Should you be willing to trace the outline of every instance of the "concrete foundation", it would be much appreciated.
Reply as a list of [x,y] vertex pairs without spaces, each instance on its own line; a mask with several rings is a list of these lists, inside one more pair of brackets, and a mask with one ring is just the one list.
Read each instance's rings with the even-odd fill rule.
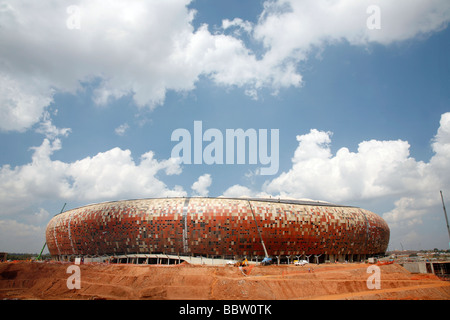
[[424,261],[422,262],[409,262],[401,264],[407,270],[412,273],[420,273],[424,274],[429,273],[435,274],[441,276],[445,276],[450,274],[450,261],[446,261],[428,262]]
[[[262,256],[228,256],[230,257],[217,256],[211,257],[174,255],[166,254],[124,254],[122,255],[88,256],[68,255],[57,257],[57,261],[74,262],[76,258],[81,258],[81,263],[110,263],[133,264],[147,264],[170,265],[186,262],[197,265],[224,265],[235,262],[241,259],[247,259],[250,264],[258,264],[265,258]],[[293,264],[295,260],[305,260],[312,264],[357,262],[363,262],[367,259],[366,255],[333,255],[321,254],[319,255],[278,256],[272,257],[273,264]]]

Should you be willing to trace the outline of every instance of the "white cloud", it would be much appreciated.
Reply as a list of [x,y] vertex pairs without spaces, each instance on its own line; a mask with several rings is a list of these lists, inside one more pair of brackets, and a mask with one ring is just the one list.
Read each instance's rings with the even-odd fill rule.
[[[414,168],[410,164],[406,164],[402,168],[398,168],[397,179],[404,183],[399,185],[401,198],[395,202],[395,208],[390,211],[385,213],[384,216],[390,223],[399,224],[414,219],[419,222],[426,217],[429,212],[437,212],[442,211],[440,193],[441,189],[446,194],[450,194],[450,176],[445,173],[450,172],[450,113],[446,113],[441,116],[440,126],[436,135],[433,140],[432,147],[435,153],[428,163],[421,163]],[[397,186],[393,180],[390,185]],[[389,179],[394,180],[395,176]]]
[[[430,193],[439,192],[439,188],[443,188],[449,185],[450,179],[441,173],[450,171],[450,113],[444,113],[441,118],[440,127],[433,143],[435,154],[428,163],[417,161],[409,155],[410,145],[405,141],[400,140],[390,141],[381,141],[373,140],[360,142],[357,152],[352,152],[345,148],[340,148],[334,156],[330,151],[331,133],[312,130],[308,134],[297,136],[299,144],[292,159],[292,168],[264,185],[264,191],[271,193],[295,197],[306,197],[341,202],[397,196],[401,199],[396,204],[396,210],[386,215],[387,218],[395,219],[419,216],[425,211],[419,206],[426,208],[437,201],[426,200]],[[410,209],[417,208],[416,212]]]
[[31,148],[34,150],[31,162],[22,166],[18,166],[13,168],[9,165],[5,165],[0,168],[0,207],[2,208],[0,214],[5,215],[11,215],[22,211],[28,207],[31,203],[35,203],[39,199],[50,199],[54,197],[61,197],[69,187],[65,180],[64,173],[68,166],[68,164],[58,161],[52,161],[49,156],[62,147],[59,138],[52,141],[45,138],[40,147]]
[[298,136],[299,145],[292,159],[293,167],[268,183],[265,188],[266,192],[284,194],[294,197],[309,197],[317,199],[325,199],[339,202],[343,202],[353,199],[367,199],[396,194],[408,183],[408,179],[415,178],[422,164],[409,157],[409,144],[404,141],[377,141],[373,140],[360,143],[357,152],[351,152],[346,148],[342,148],[333,156],[330,151],[331,133],[318,131],[313,129],[307,134]]
[[23,223],[18,222],[14,220],[0,220],[0,251],[14,253],[35,253],[40,252],[45,242],[45,228]]
[[250,189],[244,186],[238,185],[234,185],[230,187],[223,193],[224,198],[225,197],[235,198],[246,197],[253,197],[253,191]]
[[[67,92],[76,93],[80,88],[80,83],[96,80],[100,83],[95,90],[93,100],[98,104],[106,104],[110,101],[130,94],[138,106],[153,108],[163,103],[168,89],[180,92],[192,90],[201,75],[209,76],[220,85],[253,86],[270,85],[285,69],[279,66],[262,66],[242,41],[230,35],[211,34],[206,25],[195,31],[192,23],[195,12],[187,9],[188,0],[152,1],[127,0],[123,1],[79,0],[75,4],[71,1],[46,1],[32,2],[21,0],[12,2],[0,0],[0,67],[1,97],[0,112],[3,116],[0,125],[3,130],[25,130],[37,122],[45,108],[52,102],[54,92]],[[76,5],[80,10],[80,29],[67,28],[67,20],[72,17],[66,10],[69,5]]]
[[205,174],[201,176],[200,176],[197,181],[193,183],[192,187],[191,187],[194,192],[194,196],[201,196],[205,197],[208,196],[209,190],[207,189],[211,186],[212,182],[212,179],[210,174]]
[[128,129],[129,129],[129,125],[126,123],[125,123],[121,125],[115,129],[115,133],[120,136],[123,136]]
[[[53,100],[53,90],[40,83],[31,79],[21,80],[15,79],[10,75],[5,74],[0,68],[0,131],[18,131],[23,132],[39,121],[45,109]],[[0,62],[2,61],[0,55]],[[1,25],[0,30],[1,33]]]
[[[298,145],[292,158],[292,167],[275,178],[266,182],[259,191],[240,185],[232,185],[222,195],[226,197],[271,197],[307,198],[347,204],[357,203],[369,203],[374,207],[393,207],[382,215],[393,229],[411,236],[411,243],[418,240],[412,236],[419,233],[423,239],[427,238],[417,228],[426,223],[443,220],[439,189],[450,195],[450,177],[444,173],[450,172],[450,112],[442,115],[439,128],[431,143],[435,155],[427,162],[417,161],[410,156],[408,143],[402,140],[382,141],[373,140],[361,142],[356,152],[341,147],[334,155],[330,149],[332,133],[313,129],[308,133],[297,137]],[[168,187],[158,176],[163,172],[168,175],[181,173],[180,162],[176,159],[156,160],[152,151],[143,154],[138,163],[133,159],[130,151],[116,148],[70,163],[51,159],[54,152],[61,149],[61,142],[58,138],[50,139],[46,137],[40,146],[33,148],[32,162],[13,168],[6,164],[0,168],[0,214],[7,216],[26,212],[32,206],[36,208],[47,199],[70,199],[74,201],[99,201],[131,197],[187,196],[181,186]],[[212,180],[210,174],[203,174],[191,187],[196,195],[207,196]],[[38,223],[49,216],[45,209],[33,210],[31,215],[25,216],[28,222]],[[3,225],[19,226],[20,222],[2,220]],[[40,231],[28,225],[27,230]],[[49,132],[61,132],[53,129]]]
[[[359,1],[345,0],[319,0],[315,1],[301,0],[266,1],[259,23],[255,27],[255,38],[261,40],[269,50],[269,54],[272,58],[281,59],[291,56],[292,57],[305,58],[305,53],[314,48],[342,41],[347,41],[354,45],[365,45],[371,42],[387,44],[412,38],[418,35],[440,30],[448,24],[450,17],[450,3],[445,0],[398,0],[394,1],[386,0],[363,0]],[[366,10],[371,6],[375,5],[380,9],[381,25],[381,30],[372,30],[367,27],[367,21],[372,14]]]
[[[223,21],[224,33],[229,29],[244,30],[251,40],[262,43],[266,51],[255,54],[240,37],[240,32],[211,34],[206,24],[195,30],[192,24],[196,11],[187,9],[190,0],[153,1],[127,0],[104,1],[100,0],[52,1],[0,0],[0,122],[0,131],[26,130],[39,121],[46,108],[52,103],[55,92],[78,92],[81,82],[100,81],[92,100],[99,104],[106,104],[112,99],[117,99],[126,95],[132,96],[138,106],[152,108],[164,103],[167,90],[182,92],[193,90],[200,76],[207,76],[218,85],[241,87],[254,99],[261,88],[269,88],[275,93],[282,88],[302,85],[302,76],[298,71],[299,63],[305,60],[312,49],[345,40],[354,45],[365,45],[371,42],[387,44],[442,29],[449,22],[450,6],[449,0],[372,0],[356,1],[342,0],[328,1],[282,0],[265,2],[263,11],[258,21],[251,23],[238,17]],[[366,25],[368,5],[380,6],[382,21],[381,30],[369,30]],[[66,11],[71,4],[79,7],[80,29],[70,29],[66,24],[73,14]]]
[[174,159],[163,160],[159,161],[154,158],[154,153],[150,151],[141,156],[138,164],[134,161],[129,150],[114,148],[105,152],[70,163],[50,159],[55,150],[61,149],[61,143],[59,139],[51,141],[46,138],[40,146],[33,148],[32,162],[25,165],[12,168],[8,164],[0,167],[0,205],[3,209],[0,214],[9,215],[22,212],[30,206],[36,205],[50,199],[70,199],[74,201],[102,201],[120,198],[182,196],[187,195],[181,186],[176,186],[171,189],[156,176],[163,172],[168,175],[181,173],[180,163]]
[[39,210],[29,217],[28,217],[27,221],[33,225],[39,225],[44,222],[48,222],[50,217],[50,213],[46,210],[42,208],[39,208]]
[[[222,28],[225,30],[234,27],[239,29],[237,30],[243,29],[246,33],[251,33],[253,29],[253,25],[251,22],[242,20],[241,18],[234,18],[233,20],[225,19],[222,22]],[[239,31],[235,32],[236,35],[240,35]]]
[[52,124],[52,120],[48,111],[44,111],[42,117],[40,124],[39,122],[39,126],[36,130],[36,132],[43,134],[49,139],[52,140],[60,136],[66,137],[71,131],[71,129],[69,128],[63,128],[61,129]]
[[[303,81],[298,66],[309,58],[311,54],[322,52],[326,46],[346,42],[356,46],[366,46],[372,43],[387,45],[421,36],[444,29],[450,21],[450,2],[446,0],[362,0],[358,1],[348,0],[319,0],[315,1],[301,0],[271,0],[264,2],[264,9],[258,21],[253,28],[253,39],[262,43],[265,49],[260,65],[266,66],[283,66],[284,77],[280,76],[273,80],[272,86],[280,88],[292,86],[301,86]],[[368,28],[367,21],[371,16],[366,9],[374,5],[380,8],[381,28],[373,30]]]
[[130,150],[123,150],[119,148],[115,148],[103,153],[100,153],[93,157],[89,157],[72,163],[67,170],[67,174],[73,182],[68,195],[83,199],[95,200],[100,198],[107,199],[114,199],[118,197],[137,197],[180,196],[185,194],[179,186],[173,190],[168,189],[166,185],[156,177],[157,173],[164,170],[167,173],[177,173],[182,169],[179,169],[178,164],[168,160],[159,161],[154,158],[154,153],[150,151],[142,155],[138,165],[132,159]]
[[399,222],[403,223],[406,222],[409,226],[413,225],[417,223],[421,223],[421,218],[427,211],[427,207],[430,207],[431,202],[427,204],[421,203],[424,200],[420,198],[403,197],[394,202],[395,208],[388,212],[383,215],[386,220],[390,222],[391,226],[396,226]]
[[[301,199],[306,198],[350,205],[357,203],[364,204],[363,208],[372,210],[382,216],[388,223],[396,241],[402,241],[406,245],[407,234],[411,245],[417,245],[421,239],[425,241],[426,237],[425,229],[421,229],[423,224],[435,224],[429,228],[431,230],[444,223],[441,201],[439,191],[443,190],[444,194],[450,194],[450,175],[446,174],[450,169],[450,112],[442,115],[437,133],[432,142],[434,154],[428,162],[417,161],[410,156],[410,146],[408,142],[400,140],[384,141],[371,140],[361,142],[356,152],[352,152],[347,148],[343,147],[333,154],[330,148],[332,133],[312,129],[309,133],[297,136],[298,145],[292,159],[292,167],[274,179],[266,181],[260,190],[253,190],[240,184],[227,188],[223,195],[231,197],[247,196],[292,198]],[[441,244],[446,235],[445,226],[434,239]],[[417,234],[422,238],[413,238]]]
[[[80,87],[80,81],[101,80],[94,99],[98,103],[106,103],[111,98],[115,99],[127,95],[132,95],[137,105],[153,107],[163,102],[167,90],[191,90],[198,74],[191,74],[179,64],[172,64],[171,57],[175,52],[177,39],[193,32],[192,21],[193,13],[186,8],[188,0],[156,1],[111,1],[105,2],[100,0],[60,1],[47,1],[31,2],[23,0],[11,1],[0,1],[0,41],[2,45],[0,51],[0,76],[2,94],[1,113],[14,120],[0,122],[2,130],[24,130],[37,122],[45,107],[52,102],[53,91],[75,93]],[[70,16],[66,10],[69,5],[75,5],[80,8],[80,29],[69,29],[66,23]]]

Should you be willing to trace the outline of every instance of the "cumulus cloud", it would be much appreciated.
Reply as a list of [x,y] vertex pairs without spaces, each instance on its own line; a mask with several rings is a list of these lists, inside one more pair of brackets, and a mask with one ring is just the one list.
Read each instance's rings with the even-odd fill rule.
[[400,140],[382,141],[373,140],[360,142],[356,152],[352,152],[347,148],[341,148],[334,155],[330,149],[332,133],[313,129],[308,133],[297,137],[298,145],[292,159],[292,167],[275,178],[266,182],[259,191],[239,185],[232,186],[224,192],[224,196],[238,197],[243,195],[321,200],[346,204],[363,204],[366,209],[372,210],[382,216],[388,223],[391,229],[391,241],[394,245],[393,249],[402,242],[405,246],[417,246],[424,242],[437,244],[448,242],[439,191],[450,194],[450,177],[445,173],[450,172],[450,113],[446,113],[441,116],[439,128],[431,143],[434,154],[428,162],[418,161],[410,156],[410,146],[408,142]]
[[[81,87],[81,83],[96,83],[93,99],[99,105],[124,96],[131,96],[139,107],[153,108],[164,103],[167,91],[183,92],[193,90],[200,76],[208,77],[218,85],[240,87],[252,98],[257,98],[259,89],[268,88],[276,92],[281,88],[302,86],[302,76],[299,72],[299,63],[305,60],[312,49],[345,40],[354,45],[365,45],[371,42],[388,44],[442,29],[449,22],[450,4],[447,0],[374,0],[354,1],[344,0],[328,1],[282,0],[265,2],[259,19],[253,23],[237,17],[222,22],[223,32],[211,33],[205,24],[195,29],[192,22],[195,18],[195,11],[187,8],[191,0],[151,1],[129,0],[104,1],[100,0],[54,1],[0,0],[0,131],[25,131],[38,122],[46,108],[52,103],[54,94],[58,92],[76,93]],[[381,11],[381,30],[367,29],[368,5],[378,5]],[[263,45],[264,50],[257,54],[249,48],[236,30],[244,30],[246,38]],[[74,19],[79,25],[75,28],[70,27]],[[78,10],[67,10],[72,6]]]
[[191,187],[194,192],[194,196],[201,196],[205,197],[208,196],[209,190],[207,189],[211,186],[212,182],[212,179],[210,174],[205,174],[201,176],[200,176],[197,181],[193,183],[192,187]]
[[[2,166],[0,170],[0,207],[8,208],[7,212],[2,211],[1,214],[12,214],[23,211],[29,206],[50,199],[68,199],[86,201],[98,201],[129,197],[152,197],[185,196],[186,192],[179,186],[170,188],[156,176],[162,172],[168,175],[181,173],[180,163],[174,159],[162,160],[156,160],[152,151],[143,154],[138,163],[132,158],[130,150],[124,150],[116,148],[74,162],[68,163],[51,159],[54,152],[61,149],[61,143],[59,139],[51,140],[45,138],[41,145],[33,148],[32,161],[25,165],[14,167],[7,165]],[[43,212],[37,215],[42,216]]]
[[[39,121],[45,109],[53,100],[53,90],[33,79],[28,79],[24,80],[16,79],[11,75],[6,74],[3,70],[0,69],[0,131],[16,131],[23,132]],[[0,26],[0,34],[1,32],[1,24]],[[0,54],[0,62],[2,58]]]
[[360,143],[357,152],[352,152],[346,148],[342,148],[333,156],[330,150],[331,133],[323,132],[313,129],[308,134],[297,136],[299,144],[292,159],[293,166],[289,171],[283,173],[266,185],[266,191],[274,193],[283,193],[296,197],[304,196],[316,198],[326,194],[329,199],[340,202],[352,199],[365,199],[395,194],[406,187],[411,179],[418,179],[423,164],[409,157],[409,144],[404,141],[379,141],[373,140]]
[[334,156],[330,151],[331,133],[313,129],[308,134],[297,136],[298,146],[292,159],[292,168],[264,185],[264,191],[271,193],[295,197],[325,198],[337,202],[346,202],[358,199],[379,199],[385,197],[397,196],[401,199],[395,203],[396,209],[385,215],[389,220],[406,219],[421,216],[429,206],[436,203],[436,199],[432,201],[425,199],[432,199],[437,197],[430,197],[430,192],[435,193],[449,185],[450,179],[441,173],[450,171],[450,113],[446,113],[441,116],[440,126],[432,144],[435,153],[429,162],[417,161],[410,156],[410,146],[408,142],[400,140],[382,141],[373,140],[361,142],[358,147],[357,152],[352,152],[347,148],[340,148]]
[[238,185],[234,185],[230,187],[223,193],[224,198],[225,197],[235,198],[246,197],[253,197],[253,191],[249,188],[244,186]]
[[[242,41],[231,35],[211,34],[206,24],[195,31],[192,22],[196,11],[187,9],[190,0],[152,1],[129,0],[125,1],[80,0],[76,1],[34,1],[18,0],[13,2],[0,0],[0,76],[1,90],[0,111],[2,118],[0,125],[2,130],[26,130],[36,123],[45,109],[53,100],[54,92],[65,92],[76,93],[83,83],[95,81],[98,85],[92,99],[98,104],[104,104],[127,95],[131,96],[139,107],[153,108],[163,103],[168,90],[180,92],[192,90],[201,75],[209,76],[220,85],[252,86],[269,85],[283,73],[284,69],[277,65],[261,67],[260,63]],[[79,15],[79,28],[69,28],[68,22],[74,14]],[[73,4],[78,10],[68,12],[67,8]]]
[[440,219],[442,210],[439,191],[450,194],[450,176],[444,173],[450,172],[450,113],[444,113],[441,117],[439,128],[431,143],[434,154],[428,162],[418,161],[410,156],[410,146],[408,142],[400,140],[380,141],[374,140],[364,141],[360,143],[356,152],[352,152],[346,147],[339,149],[334,155],[331,151],[332,133],[313,129],[309,133],[297,136],[298,145],[292,158],[292,167],[274,179],[266,181],[259,191],[240,185],[233,185],[222,194],[229,197],[256,196],[322,200],[346,204],[368,202],[377,207],[392,207],[392,209],[377,213],[383,216],[392,228],[409,228],[423,224],[428,218]]
[[[397,230],[396,236],[409,234],[414,235],[418,233],[417,227],[432,221],[437,225],[444,224],[439,190],[450,195],[450,176],[445,173],[450,172],[450,112],[442,114],[438,131],[431,143],[434,154],[428,162],[418,161],[410,156],[410,146],[408,142],[400,140],[379,141],[373,140],[361,142],[354,153],[344,146],[334,154],[331,151],[332,133],[313,129],[309,133],[297,136],[298,145],[292,158],[292,167],[273,179],[265,182],[259,191],[240,185],[232,185],[222,195],[232,197],[249,196],[322,200],[341,204],[364,203],[375,208],[390,208],[384,211],[374,210],[387,221],[392,230]],[[441,240],[446,234],[443,229]]]
[[[437,133],[432,142],[432,147],[434,154],[428,163],[422,163],[414,168],[410,167],[404,167],[399,173],[402,179],[401,192],[401,196],[399,200],[395,202],[395,208],[390,211],[385,213],[384,216],[387,220],[395,224],[400,224],[405,221],[409,222],[412,220],[421,223],[423,218],[431,211],[435,212],[440,211],[441,200],[439,194],[440,189],[446,194],[450,194],[450,177],[445,173],[450,171],[450,113],[446,113],[441,116],[440,125]],[[406,172],[414,169],[414,171]]]
[[[66,136],[71,132],[70,128],[57,128],[53,123],[49,112],[45,111],[35,131],[45,136],[41,145],[30,148],[32,152],[31,162],[13,167],[9,165],[0,166],[0,216],[4,217],[0,221],[0,243],[8,244],[8,251],[24,252],[31,249],[35,251],[40,250],[44,240],[44,231],[41,225],[47,223],[51,213],[39,206],[46,205],[51,201],[69,200],[73,203],[91,201],[95,202],[128,198],[143,197],[157,197],[186,196],[187,194],[181,186],[176,185],[170,188],[160,178],[161,174],[176,175],[181,173],[180,160],[176,159],[156,160],[153,151],[146,152],[135,162],[130,151],[116,148],[73,162],[65,162],[52,159],[54,153],[62,148],[61,138]],[[10,243],[13,238],[15,243]]]
[[[255,27],[255,38],[261,40],[269,50],[268,56],[275,59],[281,59],[288,56],[300,58],[304,58],[306,53],[313,48],[342,41],[346,41],[353,45],[366,45],[371,42],[386,44],[407,39],[434,31],[440,30],[448,24],[450,17],[450,3],[445,0],[400,0],[396,1],[384,0],[363,0],[359,1],[343,0],[330,1],[326,0],[309,1],[305,0],[278,0],[278,1],[265,1],[263,12],[258,23]],[[380,29],[373,29],[368,27],[368,20],[372,19],[373,11],[369,8],[378,7],[380,22]]]
[[72,183],[71,187],[67,191],[67,197],[77,197],[83,199],[93,200],[101,198],[106,199],[112,199],[118,197],[135,197],[180,196],[185,194],[180,187],[171,190],[160,180],[156,176],[158,172],[163,171],[171,174],[180,172],[179,164],[168,160],[159,161],[154,158],[154,153],[150,151],[142,155],[138,165],[134,161],[129,150],[123,150],[119,148],[114,148],[106,152],[99,153],[93,157],[88,157],[70,164],[66,171],[68,177]]

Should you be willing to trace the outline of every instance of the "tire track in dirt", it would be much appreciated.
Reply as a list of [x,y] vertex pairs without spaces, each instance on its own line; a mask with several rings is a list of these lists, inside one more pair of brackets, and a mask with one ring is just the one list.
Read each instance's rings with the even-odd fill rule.
[[338,299],[441,299],[450,300],[450,283],[440,280],[433,275],[413,275],[399,265],[381,266],[381,290],[367,290],[367,264],[358,264],[346,265],[340,264],[314,266],[314,272],[292,266],[255,266],[245,276],[237,267],[225,266],[208,266],[178,265],[174,266],[86,264],[81,265],[81,289],[68,289],[66,283],[69,274],[65,273],[70,264],[50,263],[19,263],[15,264],[0,264],[0,298],[37,299],[112,299],[131,300],[135,299],[164,300],[178,299],[187,300],[243,300]]
[[352,292],[341,294],[337,294],[321,296],[316,296],[307,300],[334,300],[357,299],[362,298],[365,296],[381,296],[385,295],[387,299],[392,298],[392,293],[411,293],[410,298],[416,296],[416,298],[422,299],[425,297],[417,297],[417,291],[424,289],[434,289],[442,287],[447,289],[448,294],[447,299],[450,299],[450,283],[441,282],[439,283],[423,284],[405,287],[391,288],[385,289],[371,290],[356,292]]

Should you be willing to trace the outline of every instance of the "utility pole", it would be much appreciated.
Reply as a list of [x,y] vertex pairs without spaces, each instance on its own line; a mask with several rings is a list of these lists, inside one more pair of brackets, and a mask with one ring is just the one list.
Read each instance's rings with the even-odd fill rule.
[[[443,208],[446,221],[448,233],[449,235],[449,239],[450,237],[450,229],[447,215],[445,206],[443,196],[442,191],[440,191],[442,203],[443,204]],[[450,247],[450,241],[449,243],[449,249]]]

